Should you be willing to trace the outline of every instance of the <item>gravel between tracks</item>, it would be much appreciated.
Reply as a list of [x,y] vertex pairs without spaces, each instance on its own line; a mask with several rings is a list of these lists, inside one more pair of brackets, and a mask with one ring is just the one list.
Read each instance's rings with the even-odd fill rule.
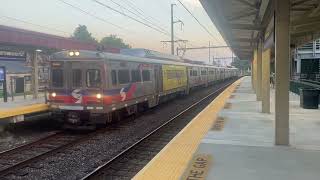
[[13,148],[18,147],[18,146],[32,142],[53,134],[59,130],[59,125],[55,124],[57,122],[53,122],[49,119],[45,119],[45,120],[34,121],[30,122],[24,122],[16,124],[10,124],[5,126],[1,126],[2,130],[0,133],[0,152]]
[[129,146],[148,133],[187,107],[218,88],[218,86],[213,86],[208,88],[199,90],[190,94],[190,95],[182,98],[178,98],[157,107],[144,113],[144,114],[133,121],[129,121],[123,122],[117,125],[113,125],[113,128],[105,133],[96,136],[78,145],[72,147],[67,150],[50,157],[44,159],[40,162],[35,163],[21,170],[19,174],[13,174],[7,177],[11,179],[79,179],[89,172],[110,159],[122,150]]

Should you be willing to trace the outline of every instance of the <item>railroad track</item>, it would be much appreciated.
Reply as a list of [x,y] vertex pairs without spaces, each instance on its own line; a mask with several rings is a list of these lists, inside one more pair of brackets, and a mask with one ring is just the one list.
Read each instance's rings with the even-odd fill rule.
[[[82,178],[82,180],[101,179],[130,179],[152,159],[165,145],[169,143],[171,139],[183,129],[192,119],[197,114],[213,99],[222,91],[235,81],[233,81],[220,88],[201,99],[195,103],[189,106],[184,110],[145,136],[124,150],[102,165],[90,172],[86,174],[86,176]],[[192,111],[199,106],[203,106],[196,111]]]
[[73,134],[60,131],[62,132],[57,132],[44,138],[38,140],[15,148],[0,152],[0,177],[7,177],[8,175],[17,173],[16,171],[27,166],[32,166],[32,162],[36,161],[40,159],[62,150],[77,143],[79,143],[89,137],[85,134]]

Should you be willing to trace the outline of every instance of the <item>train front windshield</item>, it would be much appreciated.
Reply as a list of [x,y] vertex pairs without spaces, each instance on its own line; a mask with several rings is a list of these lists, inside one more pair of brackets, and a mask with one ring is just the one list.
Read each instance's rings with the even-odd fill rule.
[[101,87],[101,74],[99,69],[88,69],[86,72],[86,84],[88,88],[97,88]]
[[64,85],[63,81],[64,83],[64,80],[63,69],[52,69],[52,87],[58,88],[62,88]]

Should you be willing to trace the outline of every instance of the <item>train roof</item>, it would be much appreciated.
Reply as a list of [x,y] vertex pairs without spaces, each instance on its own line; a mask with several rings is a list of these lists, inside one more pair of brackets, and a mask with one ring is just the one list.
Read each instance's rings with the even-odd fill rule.
[[[209,65],[204,65],[192,64],[188,63],[165,60],[150,58],[139,57],[127,55],[110,53],[105,52],[91,51],[85,50],[81,50],[79,51],[63,51],[55,53],[51,56],[50,60],[71,60],[69,61],[76,60],[98,60],[107,59],[123,61],[139,62],[144,63],[166,64],[169,65],[179,65],[197,67],[208,67],[220,69],[232,69],[234,68],[220,67]],[[78,56],[75,55],[71,56],[68,54],[71,52],[75,52],[73,53],[79,52]]]
[[120,50],[120,54],[132,56],[139,57],[149,58],[154,59],[166,60],[177,61],[183,62],[183,60],[178,56],[163,53],[147,49],[139,48],[135,48],[131,49],[122,49]]

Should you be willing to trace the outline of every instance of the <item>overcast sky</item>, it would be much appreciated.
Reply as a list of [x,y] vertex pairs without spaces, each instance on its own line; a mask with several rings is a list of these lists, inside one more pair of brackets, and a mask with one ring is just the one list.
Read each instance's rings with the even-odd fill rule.
[[[104,7],[91,0],[62,0],[91,13],[100,18],[104,19],[106,22],[96,19],[77,10],[69,6],[58,0],[1,0],[0,15],[0,24],[33,30],[68,37],[72,34],[73,30],[80,24],[86,25],[95,38],[99,40],[103,37],[111,34],[115,34],[122,38],[135,48],[144,48],[156,50],[161,52],[170,53],[170,45],[161,43],[162,40],[170,40],[170,36],[158,32]],[[160,26],[168,32],[170,32],[170,4],[174,3],[178,5],[174,8],[175,20],[180,19],[185,23],[181,31],[180,25],[176,24],[175,29],[175,33],[179,38],[188,40],[187,47],[200,46],[207,46],[210,40],[212,45],[225,45],[225,43],[198,0],[181,0],[192,12],[209,30],[215,37],[210,36],[183,8],[176,0],[98,0],[101,2],[133,17],[137,17],[113,2],[118,3],[136,13],[131,7],[135,8],[142,14],[156,25]],[[208,49],[200,50],[187,51],[185,57],[203,61],[208,61]],[[214,57],[229,57],[233,54],[227,49],[211,50]],[[10,17],[36,24],[33,25],[10,19]],[[118,27],[111,24],[116,24]],[[44,27],[36,26],[40,25]]]

